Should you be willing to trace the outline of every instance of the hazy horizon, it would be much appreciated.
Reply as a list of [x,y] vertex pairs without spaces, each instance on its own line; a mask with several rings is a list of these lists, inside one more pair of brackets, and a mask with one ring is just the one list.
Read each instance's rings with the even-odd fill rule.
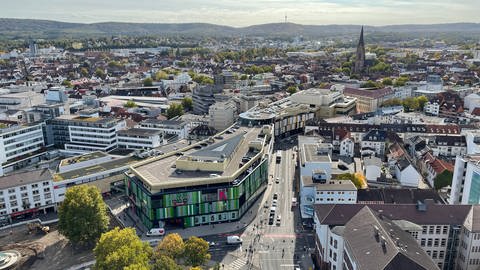
[[477,0],[461,0],[453,2],[449,0],[399,0],[379,0],[374,4],[367,0],[254,0],[235,1],[231,0],[183,0],[161,3],[154,0],[145,0],[136,2],[125,0],[106,0],[102,1],[88,0],[81,1],[65,0],[17,0],[3,3],[0,12],[0,17],[5,18],[50,20],[77,23],[117,22],[146,23],[208,23],[239,27],[259,24],[285,22],[285,14],[288,22],[301,24],[320,25],[326,25],[333,24],[346,25],[350,24],[380,26],[384,25],[456,23],[464,22],[479,23],[478,9],[472,8],[478,5]]

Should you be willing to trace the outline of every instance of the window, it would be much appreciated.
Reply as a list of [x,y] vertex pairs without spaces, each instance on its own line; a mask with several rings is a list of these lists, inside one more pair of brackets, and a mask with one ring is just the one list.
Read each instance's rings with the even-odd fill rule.
[[26,192],[25,192],[21,194],[21,197],[24,198],[28,197],[28,193]]
[[438,251],[434,250],[432,254],[432,258],[435,259],[437,259],[438,255]]
[[439,239],[435,239],[434,242],[434,246],[437,247],[439,246]]
[[32,192],[34,195],[39,194],[39,191],[37,190],[35,190]]
[[28,188],[25,186],[21,186],[20,189],[20,191],[24,191]]
[[441,251],[439,251],[439,259],[444,259],[445,253],[443,250]]
[[45,199],[47,199],[51,198],[51,193],[45,193],[44,196]]
[[16,207],[18,205],[17,202],[18,201],[11,201],[10,204],[11,207]]
[[432,245],[432,239],[428,239],[427,242],[427,246],[431,247]]
[[434,232],[434,227],[436,226],[429,226],[429,234],[433,234]]
[[36,201],[40,201],[40,196],[38,195],[34,196],[33,195],[33,200]]
[[15,189],[12,188],[8,190],[8,194],[9,193],[12,194],[10,193],[15,193]]
[[446,239],[441,239],[441,244],[440,245],[441,247],[445,247],[446,243]]
[[335,251],[333,254],[333,259],[336,263],[337,258],[337,254]]
[[32,188],[38,188],[38,184],[32,184]]
[[16,198],[16,196],[14,195],[12,195],[8,198],[11,200],[15,200]]
[[447,234],[448,232],[448,226],[443,226],[443,234]]
[[47,181],[45,182],[43,182],[43,186],[48,186],[49,184],[49,182]]
[[334,240],[334,248],[337,248],[337,240]]
[[421,244],[420,244],[423,248],[425,246],[426,240],[427,239],[423,238],[421,240]]
[[442,227],[443,226],[436,226],[436,234],[440,234]]
[[422,233],[425,234],[427,233],[427,227],[429,226],[422,226]]
[[50,191],[50,188],[44,188],[44,192],[46,192]]

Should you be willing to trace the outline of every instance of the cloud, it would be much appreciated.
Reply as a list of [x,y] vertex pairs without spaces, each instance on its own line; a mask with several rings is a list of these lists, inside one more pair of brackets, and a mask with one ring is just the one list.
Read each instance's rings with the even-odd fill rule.
[[17,0],[4,2],[0,11],[0,17],[30,18],[92,23],[105,21],[146,22],[204,22],[240,26],[283,21],[286,13],[290,22],[306,24],[359,24],[376,25],[418,23],[475,22],[479,21],[477,14],[477,0],[378,0],[374,1],[368,0],[185,0],[169,1],[147,0],[138,1],[124,0],[85,0],[81,1],[73,0]]

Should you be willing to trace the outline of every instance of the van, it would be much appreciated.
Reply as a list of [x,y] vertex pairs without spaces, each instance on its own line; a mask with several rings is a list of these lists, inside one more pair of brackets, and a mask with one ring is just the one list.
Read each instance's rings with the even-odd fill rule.
[[240,244],[244,241],[238,236],[228,236],[227,239],[227,244]]
[[276,211],[276,207],[274,206],[273,205],[270,209],[270,213],[275,213]]
[[161,236],[165,235],[165,229],[163,228],[153,228],[149,230],[146,234],[146,236],[150,237],[151,236]]

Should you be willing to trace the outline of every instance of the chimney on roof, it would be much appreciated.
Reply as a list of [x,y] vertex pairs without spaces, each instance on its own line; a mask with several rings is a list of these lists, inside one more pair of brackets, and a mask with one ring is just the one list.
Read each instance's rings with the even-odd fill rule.
[[417,201],[417,210],[421,212],[426,212],[427,210],[427,204],[425,203],[420,202],[422,201]]

